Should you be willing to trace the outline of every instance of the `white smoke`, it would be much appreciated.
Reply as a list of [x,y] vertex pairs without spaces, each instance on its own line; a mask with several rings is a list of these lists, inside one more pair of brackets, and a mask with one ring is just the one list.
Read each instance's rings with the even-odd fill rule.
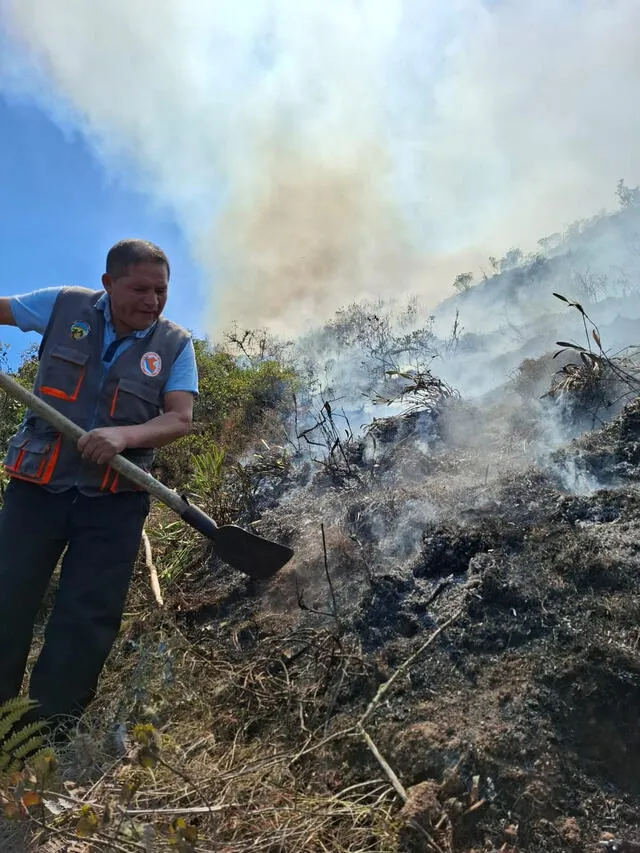
[[633,99],[640,82],[636,35],[640,28],[638,0],[361,0],[154,0],[0,0],[3,26],[0,79],[5,91],[37,99],[59,121],[83,129],[110,170],[126,174],[151,196],[171,206],[210,282],[208,330],[226,327],[232,322],[298,331],[351,299],[418,291],[433,301],[450,291],[452,277],[515,245],[534,248],[536,239],[611,203],[617,178],[639,181],[640,118]]

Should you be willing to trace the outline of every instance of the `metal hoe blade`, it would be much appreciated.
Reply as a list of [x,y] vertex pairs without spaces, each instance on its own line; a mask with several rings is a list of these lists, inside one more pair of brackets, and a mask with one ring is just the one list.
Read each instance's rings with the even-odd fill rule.
[[181,515],[184,520],[212,541],[214,550],[221,559],[254,579],[265,579],[271,577],[290,560],[294,553],[290,548],[251,533],[236,525],[217,526],[210,517],[197,507],[188,503],[186,511]]

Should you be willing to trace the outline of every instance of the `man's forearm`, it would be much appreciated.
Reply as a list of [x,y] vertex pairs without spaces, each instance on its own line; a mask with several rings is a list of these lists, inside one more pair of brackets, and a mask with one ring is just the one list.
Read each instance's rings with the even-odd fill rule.
[[0,300],[0,325],[15,326],[16,324],[13,314],[10,301],[8,297],[2,297]]
[[99,427],[89,431],[78,440],[78,448],[84,459],[100,464],[107,464],[114,456],[128,449],[157,448],[164,446],[189,433],[191,429],[193,413],[193,398],[190,393],[179,391],[166,393],[164,401],[164,413],[144,423],[128,426],[113,426]]
[[191,428],[191,419],[185,415],[177,412],[166,412],[143,424],[124,427],[120,428],[125,438],[127,448],[158,448],[166,445],[190,432]]

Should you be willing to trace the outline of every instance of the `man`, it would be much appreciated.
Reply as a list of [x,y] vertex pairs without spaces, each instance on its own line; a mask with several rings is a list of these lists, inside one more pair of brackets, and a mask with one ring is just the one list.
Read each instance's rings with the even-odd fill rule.
[[10,479],[0,517],[0,703],[20,693],[35,620],[52,574],[64,550],[59,583],[42,650],[31,675],[29,696],[38,702],[37,716],[56,723],[80,715],[95,693],[99,675],[117,636],[150,498],[111,469],[108,462],[120,452],[148,472],[156,449],[190,432],[197,375],[193,345],[189,333],[161,316],[167,297],[170,268],[166,256],[156,245],[138,240],[125,240],[112,247],[107,256],[101,291],[79,288],[50,288],[0,300],[0,323],[43,334],[34,393],[88,432],[74,447],[39,417],[28,411],[18,432],[11,438],[4,465]]

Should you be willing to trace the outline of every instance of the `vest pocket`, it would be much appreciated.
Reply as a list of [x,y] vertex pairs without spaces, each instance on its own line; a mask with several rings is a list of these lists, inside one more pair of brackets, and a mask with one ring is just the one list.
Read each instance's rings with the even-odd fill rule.
[[42,485],[47,484],[51,480],[59,455],[62,437],[48,438],[26,437],[22,435],[16,435],[9,440],[7,453],[5,459],[5,470],[13,477]]
[[121,378],[115,388],[110,403],[109,415],[115,425],[124,425],[141,424],[155,417],[160,413],[161,391],[159,387],[150,385],[125,378]]
[[63,346],[57,346],[52,348],[44,368],[40,388],[40,393],[68,402],[76,402],[85,377],[86,365],[90,354]]

